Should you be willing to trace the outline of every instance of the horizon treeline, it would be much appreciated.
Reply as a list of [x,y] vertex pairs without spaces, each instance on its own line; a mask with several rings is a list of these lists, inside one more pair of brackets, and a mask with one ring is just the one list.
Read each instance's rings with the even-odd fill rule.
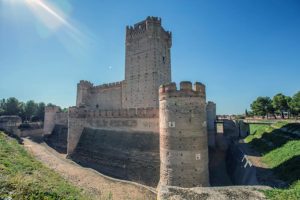
[[287,96],[281,93],[276,94],[272,99],[270,97],[266,96],[264,97],[260,96],[250,104],[251,111],[246,110],[245,114],[247,117],[256,116],[267,117],[272,116],[276,119],[278,115],[279,117],[283,119],[284,119],[286,114],[288,118],[292,116],[294,117],[298,117],[300,113],[300,91],[297,92],[297,93],[292,96]]
[[40,121],[44,121],[44,117],[45,107],[48,106],[55,106],[54,104],[50,103],[47,104],[43,102],[35,102],[34,100],[30,100],[26,102],[19,101],[18,99],[14,97],[9,97],[11,98],[5,99],[5,98],[0,100],[0,116],[3,115],[17,115],[21,117],[23,122],[24,121],[29,121],[33,122]]

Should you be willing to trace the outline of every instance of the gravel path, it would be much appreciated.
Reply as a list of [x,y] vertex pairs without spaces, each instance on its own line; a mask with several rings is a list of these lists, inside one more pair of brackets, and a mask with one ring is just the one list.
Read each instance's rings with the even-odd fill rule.
[[110,199],[121,200],[126,199],[130,200],[139,199],[156,199],[156,195],[154,189],[144,186],[130,182],[117,180],[103,175],[91,169],[82,167],[71,161],[65,158],[66,154],[60,154],[55,151],[49,147],[44,143],[35,142],[29,139],[25,138],[24,143],[25,148],[36,158],[43,163],[48,167],[54,170],[67,180],[80,188],[84,189],[88,193],[95,199]]

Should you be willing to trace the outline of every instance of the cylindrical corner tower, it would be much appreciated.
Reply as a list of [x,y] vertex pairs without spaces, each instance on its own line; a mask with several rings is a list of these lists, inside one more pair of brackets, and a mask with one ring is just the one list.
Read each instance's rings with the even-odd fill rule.
[[167,85],[162,85],[159,90],[160,144],[160,185],[162,186],[166,185],[171,186],[188,187],[205,186],[209,186],[208,153],[207,131],[206,122],[206,105],[205,85],[196,82],[193,89],[191,82],[180,82],[180,90],[177,90],[175,82]]

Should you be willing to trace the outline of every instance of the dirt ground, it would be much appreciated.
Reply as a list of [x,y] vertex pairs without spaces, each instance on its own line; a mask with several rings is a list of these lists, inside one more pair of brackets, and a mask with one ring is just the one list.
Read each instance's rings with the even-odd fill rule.
[[43,163],[48,167],[54,170],[67,180],[86,191],[86,193],[90,194],[95,199],[106,199],[123,200],[127,199],[134,200],[152,199],[156,199],[156,193],[154,189],[144,186],[130,182],[117,180],[103,175],[91,169],[82,167],[71,161],[67,159],[65,154],[59,154],[44,143],[40,143],[27,138],[24,138],[24,144],[25,148],[37,159]]

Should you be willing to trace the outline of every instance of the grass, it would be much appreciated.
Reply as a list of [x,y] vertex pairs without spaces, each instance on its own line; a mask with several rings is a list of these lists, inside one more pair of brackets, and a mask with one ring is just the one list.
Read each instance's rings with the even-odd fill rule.
[[285,189],[274,189],[265,191],[267,198],[274,200],[282,200],[280,199],[293,200],[300,199],[300,139],[298,135],[291,133],[291,131],[300,131],[300,124],[289,124],[286,122],[278,122],[271,126],[267,125],[258,125],[250,124],[250,134],[246,139],[245,137],[245,142],[253,146],[256,150],[262,154],[262,160],[274,173],[277,177],[289,184],[289,187]]
[[245,142],[249,143],[250,142],[254,139],[256,138],[257,139],[261,138],[264,133],[267,132],[267,131],[270,127],[270,125],[258,124],[250,124],[250,134],[249,136],[245,138]]
[[0,199],[26,199],[33,200],[37,199],[42,200],[54,200],[58,199],[62,200],[89,199],[87,195],[81,190],[70,184],[59,175],[46,167],[36,160],[30,155],[27,153],[23,146],[19,144],[16,140],[7,136],[2,132],[0,132]]

